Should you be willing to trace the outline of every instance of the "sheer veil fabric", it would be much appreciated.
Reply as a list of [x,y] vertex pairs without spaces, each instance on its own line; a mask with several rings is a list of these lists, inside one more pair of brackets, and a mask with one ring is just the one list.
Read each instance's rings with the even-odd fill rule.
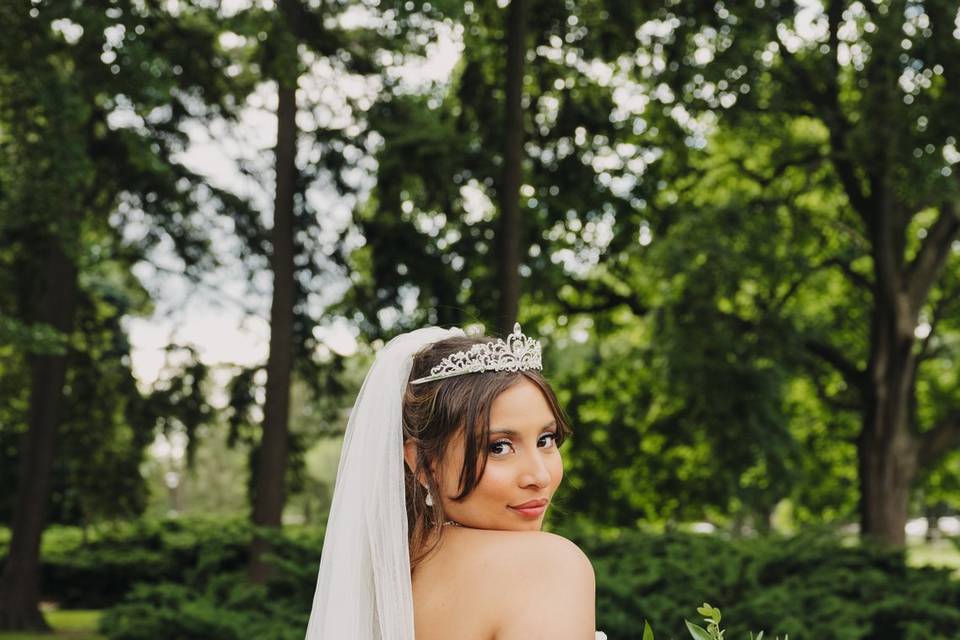
[[323,547],[316,589],[305,640],[414,640],[413,606],[405,504],[403,445],[401,414],[403,393],[409,377],[413,355],[429,344],[451,337],[465,335],[462,330],[428,327],[397,336],[379,351],[366,377],[348,420]]

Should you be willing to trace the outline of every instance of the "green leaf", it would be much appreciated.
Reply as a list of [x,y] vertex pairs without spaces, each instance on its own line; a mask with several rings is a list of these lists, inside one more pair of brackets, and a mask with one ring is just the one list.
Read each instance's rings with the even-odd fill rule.
[[709,621],[711,621],[716,624],[720,624],[721,616],[720,610],[712,606],[708,603],[705,603],[697,609],[697,612],[704,616]]
[[701,627],[695,624],[685,620],[686,625],[692,637],[696,640],[713,640],[707,631]]
[[644,628],[642,640],[654,640],[654,634],[649,624],[646,621],[644,624]]

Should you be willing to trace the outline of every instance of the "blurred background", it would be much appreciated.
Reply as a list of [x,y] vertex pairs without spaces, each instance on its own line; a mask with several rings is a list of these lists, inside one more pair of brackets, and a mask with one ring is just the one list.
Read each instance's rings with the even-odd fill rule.
[[575,430],[564,449],[566,476],[547,525],[580,543],[597,568],[598,626],[615,639],[639,637],[646,619],[661,637],[677,637],[703,600],[722,608],[730,636],[760,630],[802,639],[956,639],[960,622],[960,374],[960,11],[953,0],[669,0],[663,3],[574,0],[421,1],[355,0],[7,0],[0,4],[0,382],[0,629],[5,640],[51,631],[75,638],[303,638],[346,416],[374,352],[392,335],[430,323],[505,334],[517,319],[544,344],[545,367]]

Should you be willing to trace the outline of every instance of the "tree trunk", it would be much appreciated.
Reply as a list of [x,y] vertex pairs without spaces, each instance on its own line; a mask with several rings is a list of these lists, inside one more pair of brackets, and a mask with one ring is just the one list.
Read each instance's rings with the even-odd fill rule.
[[[49,629],[39,609],[40,588],[39,571],[41,538],[44,529],[51,487],[51,480],[57,432],[62,411],[67,362],[67,354],[57,355],[37,355],[30,358],[31,381],[28,429],[23,438],[9,552],[0,579],[0,630],[45,631]],[[35,320],[47,324],[68,335],[72,329],[77,293],[77,279],[76,268],[58,240],[50,242],[49,257],[45,265]]]
[[501,193],[501,211],[498,238],[499,260],[499,293],[497,316],[497,329],[502,334],[510,333],[517,318],[520,293],[520,276],[519,272],[521,248],[520,227],[520,188],[522,180],[523,129],[522,104],[525,46],[527,0],[511,0],[507,19],[507,42],[504,169]]
[[[867,404],[858,445],[858,468],[861,487],[860,505],[861,535],[874,541],[903,546],[912,485],[918,468],[919,442],[912,430],[915,359],[914,351],[916,314],[910,307],[905,295],[899,295],[901,275],[890,268],[885,272],[894,276],[892,281],[879,272],[871,331],[871,356],[868,366]],[[889,265],[896,262],[888,256],[879,258]]]
[[[293,238],[296,140],[296,79],[291,83],[280,82],[278,109],[278,134],[275,157],[276,169],[276,192],[272,241],[271,267],[274,275],[274,284],[271,311],[271,329],[262,438],[256,459],[257,467],[252,518],[254,526],[279,528],[285,500],[285,479],[288,454],[288,425],[293,348],[294,242]],[[260,536],[255,536],[252,544],[248,572],[252,582],[262,583],[269,577],[270,569],[261,556],[268,550],[268,542]]]
[[911,439],[897,438],[884,441],[871,431],[862,438],[858,450],[859,468],[861,488],[860,507],[861,530],[863,537],[878,542],[901,546],[905,544],[905,525],[907,520],[911,490],[917,469],[916,447]]

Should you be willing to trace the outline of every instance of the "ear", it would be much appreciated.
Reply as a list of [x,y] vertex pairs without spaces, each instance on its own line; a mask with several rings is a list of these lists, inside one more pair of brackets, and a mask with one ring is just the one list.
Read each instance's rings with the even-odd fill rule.
[[[416,444],[411,440],[404,443],[404,458],[407,466],[410,470],[414,474],[417,470],[417,456],[418,452]],[[422,482],[422,478],[418,476],[418,481],[420,481],[423,486],[427,486]]]
[[407,466],[411,472],[415,472],[416,466],[417,448],[415,443],[409,440],[403,444],[404,452],[404,458]]
[[417,473],[417,479],[426,490],[428,487],[425,477],[428,472],[436,481],[437,477],[437,469],[436,465],[431,465],[429,472],[424,469],[420,469],[418,473],[416,468],[418,455],[418,448],[415,442],[408,440],[404,445],[404,460],[411,473]]

